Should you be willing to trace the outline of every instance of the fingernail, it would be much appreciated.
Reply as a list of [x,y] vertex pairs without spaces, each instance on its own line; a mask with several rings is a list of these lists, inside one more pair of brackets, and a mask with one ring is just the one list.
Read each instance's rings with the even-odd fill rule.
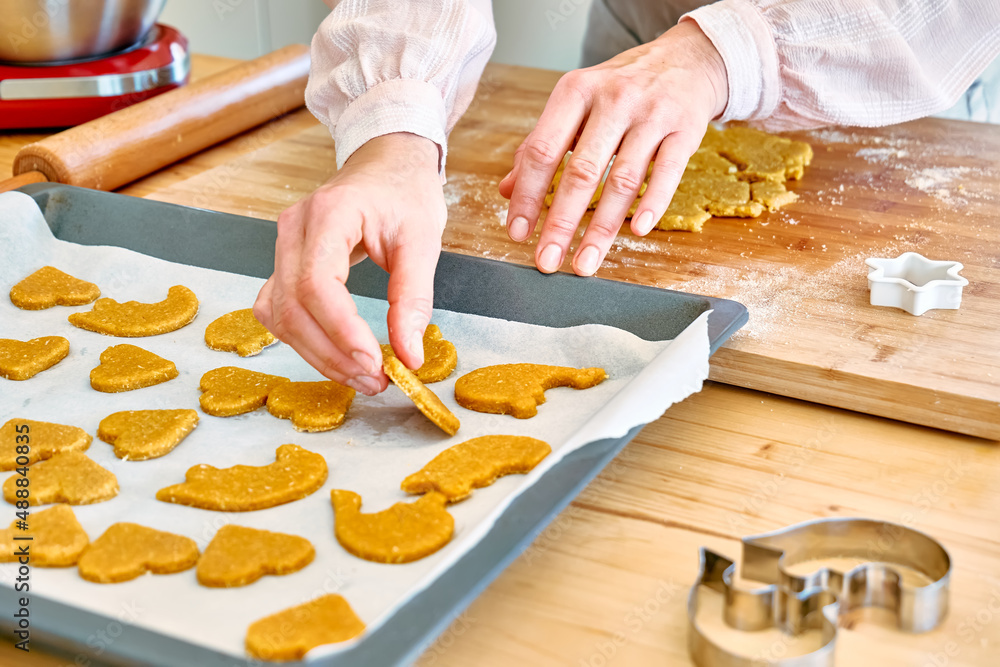
[[539,256],[538,263],[539,267],[544,271],[549,272],[554,272],[558,270],[562,262],[562,250],[557,244],[549,244],[543,250]]
[[654,226],[653,213],[648,210],[644,210],[635,221],[635,233],[642,236],[650,232]]
[[366,373],[371,374],[377,373],[379,367],[371,356],[366,353],[359,351],[353,351],[351,354],[352,358],[359,364]]
[[378,394],[379,386],[374,379],[368,376],[357,376],[346,381],[346,384],[357,391],[367,395],[373,395]]
[[587,246],[576,256],[577,267],[580,272],[585,275],[592,275],[597,271],[599,264],[599,253],[597,248],[593,246]]
[[423,336],[419,331],[415,331],[410,338],[408,347],[411,354],[417,357],[421,360],[423,360]]
[[529,233],[528,221],[522,216],[517,216],[509,223],[509,236],[514,240],[520,241],[526,238]]

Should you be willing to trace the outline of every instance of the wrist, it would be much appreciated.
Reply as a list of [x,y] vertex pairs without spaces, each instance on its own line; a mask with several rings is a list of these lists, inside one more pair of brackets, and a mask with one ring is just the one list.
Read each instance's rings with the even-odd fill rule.
[[395,132],[378,136],[371,139],[364,144],[347,159],[345,165],[376,159],[388,158],[397,163],[412,165],[416,167],[425,167],[437,173],[441,154],[440,147],[433,141],[425,137],[407,132]]
[[675,53],[678,45],[693,58],[696,71],[705,84],[710,104],[711,119],[716,119],[722,116],[728,104],[729,87],[728,82],[728,75],[724,59],[714,44],[695,21],[683,18],[682,21],[662,35],[658,39],[668,38],[671,42],[676,38],[680,42],[674,42],[672,46]]

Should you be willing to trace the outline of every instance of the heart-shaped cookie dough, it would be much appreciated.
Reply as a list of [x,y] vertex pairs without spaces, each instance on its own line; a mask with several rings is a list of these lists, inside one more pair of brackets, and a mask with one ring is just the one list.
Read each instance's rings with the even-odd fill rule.
[[339,543],[350,553],[365,560],[386,563],[406,563],[421,559],[439,550],[450,541],[454,528],[454,519],[445,508],[448,501],[444,495],[436,492],[427,493],[412,503],[397,503],[385,510],[371,514],[361,514],[361,496],[354,492],[343,490],[331,490],[331,497],[335,518],[335,535]]
[[299,661],[312,649],[318,646],[346,641],[364,632],[366,626],[357,616],[346,600],[340,594],[326,594],[299,605],[281,611],[256,621],[248,628],[245,644],[248,653],[257,659],[271,661]]
[[0,562],[16,562],[28,550],[31,565],[42,567],[68,567],[76,564],[79,557],[89,544],[89,539],[69,505],[56,505],[50,508],[31,514],[26,531],[19,527],[20,520],[13,521],[9,528],[0,530]]
[[78,306],[92,302],[100,296],[101,292],[97,285],[78,279],[51,266],[44,266],[13,286],[10,291],[10,300],[17,307],[26,310],[43,310],[57,305],[68,306]]
[[19,486],[17,481],[23,477],[18,473],[9,477],[3,484],[4,499],[13,504],[20,500],[27,500],[30,505],[41,505],[53,503],[64,503],[72,505],[92,504],[110,499],[117,495],[119,488],[115,475],[98,464],[81,451],[58,452],[50,458],[31,465],[27,470],[28,486]]
[[197,425],[200,418],[194,409],[174,409],[172,410],[144,410],[119,412],[108,416],[100,422],[97,434],[100,439],[114,446],[114,453],[119,458],[136,461],[161,457],[173,450]]
[[134,301],[121,303],[109,298],[100,298],[90,311],[71,314],[68,319],[70,323],[80,328],[102,334],[120,337],[141,337],[157,335],[177,330],[191,322],[197,314],[199,306],[198,299],[189,288],[179,285],[169,288],[167,297],[162,301],[154,303],[145,303]]
[[170,574],[187,570],[196,564],[199,554],[196,543],[190,538],[132,523],[123,522],[113,524],[98,538],[89,547],[78,560],[78,571],[82,578],[95,583],[115,583],[127,581],[149,572],[155,574]]
[[451,447],[440,453],[420,470],[404,479],[400,487],[408,493],[415,494],[437,491],[444,494],[451,503],[469,496],[473,489],[488,486],[501,476],[517,473],[528,473],[551,452],[551,447],[543,441],[531,437],[507,435],[491,435],[475,438]]
[[108,393],[115,393],[133,390],[162,383],[178,377],[178,372],[174,363],[142,348],[128,344],[120,344],[105,349],[100,356],[100,364],[91,371],[90,376],[91,385],[95,390]]
[[269,394],[278,385],[289,382],[288,378],[253,371],[230,366],[210,370],[201,377],[200,388],[203,393],[200,399],[200,405],[207,414],[220,417],[228,417],[246,413],[261,407],[267,402]]
[[333,381],[322,381],[318,382],[290,382],[280,384],[269,393],[267,400],[267,410],[275,417],[289,419],[296,431],[315,432],[326,431],[337,428],[342,424],[355,396],[355,390]]
[[577,368],[521,363],[490,366],[478,369],[459,378],[455,386],[455,398],[459,405],[471,410],[486,413],[508,414],[520,419],[530,418],[537,414],[537,406],[545,402],[545,390],[557,387],[571,387],[575,389],[585,389],[598,385],[606,379],[607,373],[601,368]]
[[286,575],[300,570],[313,561],[315,551],[310,541],[299,536],[279,533],[230,524],[222,527],[216,534],[199,560],[197,568],[198,582],[207,587],[233,587],[244,586],[256,581],[265,575]]
[[454,435],[460,427],[460,421],[440,399],[434,392],[421,383],[414,373],[410,370],[396,357],[385,357],[383,361],[383,369],[392,382],[404,392],[414,403],[420,412],[426,416],[429,420],[449,435]]
[[327,478],[328,470],[325,460],[322,456],[292,444],[285,444],[277,449],[275,463],[263,466],[236,465],[230,468],[220,469],[203,464],[192,467],[187,472],[183,483],[160,489],[156,495],[157,500],[219,511],[252,511],[272,507],[304,498],[320,488]]
[[[412,373],[424,384],[439,382],[449,377],[456,367],[457,363],[457,352],[455,347],[450,341],[444,340],[439,327],[434,324],[429,324],[426,329],[423,338],[424,363]],[[383,358],[396,356],[393,348],[388,344],[381,345]]]
[[[92,442],[92,437],[82,429],[78,427],[19,418],[15,418],[6,422],[0,429],[0,470],[5,471],[46,459],[61,451],[86,451]],[[21,453],[17,452],[20,445],[22,448]]]
[[0,376],[10,380],[24,381],[40,372],[52,367],[68,355],[70,347],[69,341],[65,338],[60,336],[46,336],[24,341],[13,339],[0,339]]
[[205,342],[209,348],[220,351],[236,352],[241,357],[253,356],[259,354],[263,348],[271,345],[277,342],[277,338],[266,329],[255,317],[252,310],[248,308],[231,312],[218,318],[208,325],[205,332]]

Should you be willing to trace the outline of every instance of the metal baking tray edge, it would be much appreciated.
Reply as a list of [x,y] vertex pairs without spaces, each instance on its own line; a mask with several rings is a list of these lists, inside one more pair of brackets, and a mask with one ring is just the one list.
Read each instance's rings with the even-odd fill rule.
[[[562,273],[546,276],[530,268],[493,260],[444,252],[437,268],[434,307],[556,327],[600,322],[626,330],[648,340],[671,340],[703,312],[712,308],[708,326],[712,353],[749,319],[745,306],[732,301],[595,278],[582,278]],[[291,664],[331,667],[362,664],[407,664],[415,660],[450,623],[641,430],[641,425],[620,438],[592,442],[565,457],[512,502],[481,541],[429,586],[396,611],[391,618],[354,645],[328,657]],[[114,245],[175,262],[264,278],[271,274],[276,228],[273,222],[56,184],[32,184],[20,190],[36,199],[56,237],[85,245]],[[83,611],[46,599],[32,599],[32,637],[38,642],[84,659],[84,664],[231,667],[258,663],[251,658],[240,660],[98,614]],[[348,286],[353,294],[385,299],[387,274],[368,259],[352,268]],[[18,595],[11,589],[0,587],[0,605],[11,610]],[[110,643],[100,639],[100,630],[108,637],[114,629],[117,636]],[[11,630],[11,619],[0,617],[0,627]]]

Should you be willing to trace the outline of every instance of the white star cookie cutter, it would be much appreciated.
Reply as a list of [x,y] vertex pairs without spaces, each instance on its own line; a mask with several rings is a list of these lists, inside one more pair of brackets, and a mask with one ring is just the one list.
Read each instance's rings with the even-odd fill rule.
[[968,280],[957,274],[964,268],[960,262],[930,260],[916,252],[907,252],[896,258],[873,258],[865,260],[869,268],[868,279],[871,305],[896,307],[918,316],[932,309],[958,309],[961,303],[963,287],[968,284]]

